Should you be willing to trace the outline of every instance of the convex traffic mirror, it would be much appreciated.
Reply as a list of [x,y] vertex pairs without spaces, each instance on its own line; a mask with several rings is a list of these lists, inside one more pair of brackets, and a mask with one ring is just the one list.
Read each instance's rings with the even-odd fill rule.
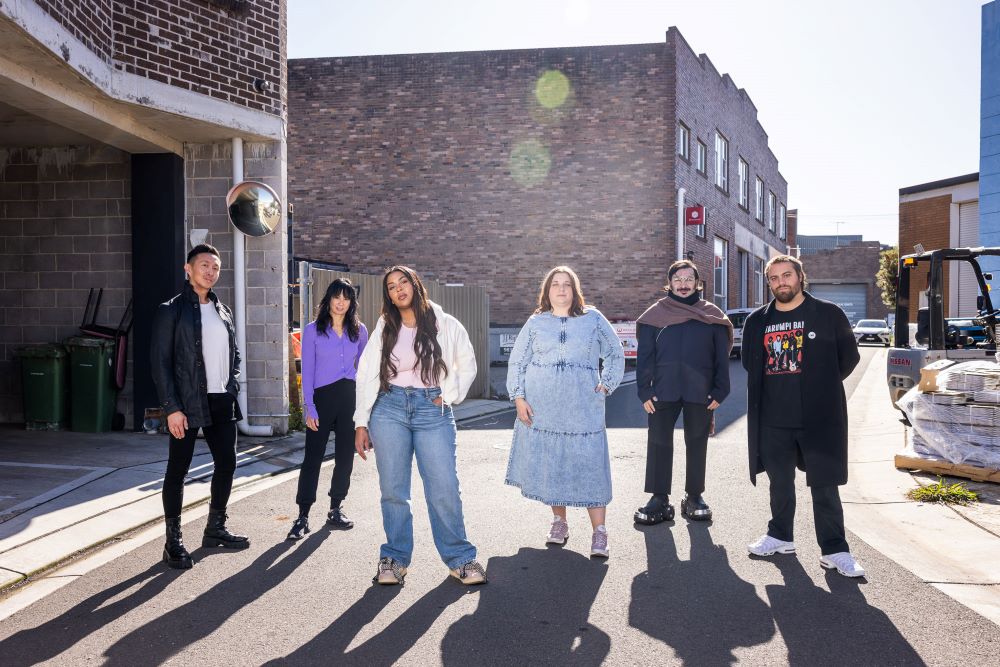
[[227,195],[226,200],[229,218],[232,224],[245,235],[253,237],[264,236],[273,232],[281,222],[281,204],[278,196],[272,188],[264,183],[253,181],[244,181],[234,186]]

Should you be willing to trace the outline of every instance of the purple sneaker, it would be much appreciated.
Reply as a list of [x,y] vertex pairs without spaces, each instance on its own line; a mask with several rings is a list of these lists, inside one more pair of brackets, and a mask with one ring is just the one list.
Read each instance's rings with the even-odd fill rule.
[[555,519],[550,526],[550,530],[546,539],[546,544],[554,544],[563,545],[567,542],[569,535],[568,523],[564,520],[559,519]]
[[591,556],[605,558],[609,558],[608,534],[606,530],[602,530],[603,526],[593,532],[591,547]]

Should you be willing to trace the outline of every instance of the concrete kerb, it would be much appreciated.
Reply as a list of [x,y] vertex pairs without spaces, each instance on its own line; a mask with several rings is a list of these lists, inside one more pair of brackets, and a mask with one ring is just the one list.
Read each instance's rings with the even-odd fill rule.
[[904,429],[897,411],[891,407],[885,382],[886,353],[874,355],[848,404],[852,425],[850,440],[849,483],[842,490],[847,528],[867,543],[926,582],[994,622],[1000,624],[1000,558],[1000,538],[947,506],[917,503],[906,499],[905,492],[920,485],[912,475],[895,469],[893,457],[904,445]]

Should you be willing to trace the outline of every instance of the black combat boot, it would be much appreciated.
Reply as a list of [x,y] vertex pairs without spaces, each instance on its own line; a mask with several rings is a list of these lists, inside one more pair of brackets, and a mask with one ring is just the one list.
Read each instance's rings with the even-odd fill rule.
[[664,494],[654,494],[646,505],[638,509],[634,516],[634,522],[646,525],[654,525],[666,521],[673,521],[675,514],[674,506],[670,505],[668,496]]
[[712,511],[700,494],[687,494],[681,503],[682,514],[691,520],[700,521],[709,521],[712,517]]
[[165,518],[166,526],[166,541],[163,552],[163,560],[169,567],[177,569],[188,569],[192,567],[193,563],[190,555],[183,544],[180,522],[180,517]]
[[220,547],[231,549],[245,549],[251,545],[247,536],[233,534],[228,531],[225,524],[227,519],[226,510],[210,509],[208,520],[203,537],[202,546],[207,548]]

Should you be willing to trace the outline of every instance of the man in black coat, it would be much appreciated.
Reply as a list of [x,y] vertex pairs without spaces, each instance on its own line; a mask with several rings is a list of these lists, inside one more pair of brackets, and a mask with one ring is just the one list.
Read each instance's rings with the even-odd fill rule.
[[804,470],[812,495],[816,534],[821,550],[820,565],[855,578],[866,573],[851,554],[846,541],[842,507],[838,487],[847,482],[848,417],[843,380],[851,374],[860,358],[849,320],[838,306],[805,293],[806,277],[799,259],[782,254],[769,260],[765,272],[774,300],[750,314],[743,327],[742,360],[748,376],[748,427],[750,480],[755,484],[757,473],[766,472],[770,481],[771,519],[766,533],[747,548],[751,554],[760,556],[794,553],[793,526],[796,498],[794,482],[796,466]]
[[237,346],[232,314],[212,290],[220,276],[221,262],[218,250],[204,243],[189,251],[184,269],[188,280],[180,294],[159,306],[153,326],[151,346],[152,376],[170,432],[168,462],[162,492],[166,529],[166,541],[162,559],[172,568],[186,569],[192,567],[192,560],[182,541],[180,518],[183,501],[183,485],[192,460],[197,432],[202,429],[214,463],[208,524],[204,531],[202,546],[241,549],[249,547],[248,537],[230,533],[226,527],[226,511],[236,466],[236,422],[242,418],[236,398],[239,390],[240,354]]

